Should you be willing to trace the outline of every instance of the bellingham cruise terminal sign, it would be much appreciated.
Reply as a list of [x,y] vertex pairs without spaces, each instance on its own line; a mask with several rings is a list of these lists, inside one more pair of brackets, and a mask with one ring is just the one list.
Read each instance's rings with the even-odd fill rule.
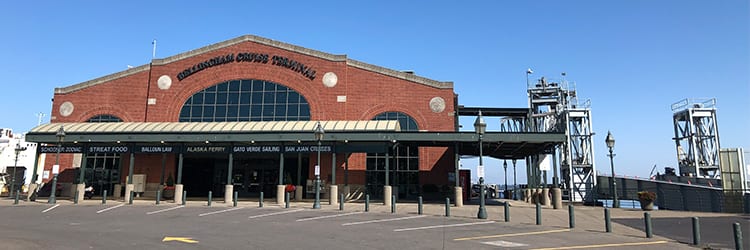
[[314,80],[317,72],[310,67],[300,62],[284,57],[276,55],[270,56],[267,54],[242,52],[244,53],[229,54],[212,58],[203,62],[201,62],[190,67],[177,74],[177,77],[180,81],[192,75],[205,69],[209,68],[234,62],[242,62],[268,64],[270,60],[272,65],[289,69],[302,75],[310,80]]

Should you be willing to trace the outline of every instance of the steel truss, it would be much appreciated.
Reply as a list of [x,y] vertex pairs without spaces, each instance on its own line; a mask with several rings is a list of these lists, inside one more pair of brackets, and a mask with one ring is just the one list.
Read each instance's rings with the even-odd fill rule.
[[676,144],[677,156],[680,174],[679,175],[718,179],[720,175],[719,166],[719,154],[720,148],[718,130],[716,116],[716,98],[710,99],[686,99],[672,104],[675,137],[673,139]]

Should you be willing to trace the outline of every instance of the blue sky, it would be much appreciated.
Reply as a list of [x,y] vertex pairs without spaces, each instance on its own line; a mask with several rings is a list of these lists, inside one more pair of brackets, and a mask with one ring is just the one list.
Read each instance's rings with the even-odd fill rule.
[[[0,126],[23,132],[37,125],[37,113],[47,113],[44,123],[48,122],[54,88],[71,85],[148,63],[152,55],[152,40],[157,39],[157,58],[166,57],[246,34],[256,35],[334,54],[346,54],[349,58],[397,70],[413,70],[418,75],[441,81],[452,81],[460,103],[467,106],[527,107],[525,69],[534,69],[533,77],[558,78],[561,72],[566,72],[568,81],[575,81],[579,97],[591,100],[597,171],[610,173],[604,138],[610,129],[617,140],[615,161],[617,174],[647,176],[655,163],[661,172],[665,166],[677,166],[670,104],[686,98],[717,98],[719,132],[722,148],[742,147],[750,152],[750,38],[750,6],[743,0],[722,1],[475,1],[459,3],[452,1],[342,1],[338,2],[282,1],[263,3],[259,1],[215,2],[203,1],[75,1],[7,2],[0,11],[0,26],[4,32],[0,44],[0,79],[4,94],[0,101]],[[500,162],[487,160],[487,178],[490,183],[502,183]],[[472,130],[473,117],[460,120],[465,129]],[[499,129],[497,121],[490,119],[488,130]],[[476,160],[464,160],[464,167],[476,166]]]

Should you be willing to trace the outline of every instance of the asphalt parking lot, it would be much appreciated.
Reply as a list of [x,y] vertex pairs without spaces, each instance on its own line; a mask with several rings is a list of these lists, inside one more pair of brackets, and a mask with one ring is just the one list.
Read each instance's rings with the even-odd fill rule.
[[5,249],[312,249],[529,249],[609,249],[615,247],[626,249],[640,248],[657,249],[692,249],[693,247],[680,241],[659,236],[648,238],[639,229],[615,223],[612,233],[606,233],[602,224],[597,224],[596,219],[583,208],[577,214],[577,226],[571,230],[568,226],[567,210],[544,209],[542,225],[535,225],[535,208],[516,204],[511,209],[511,222],[503,221],[502,206],[488,205],[489,219],[483,220],[475,219],[477,206],[469,205],[459,208],[451,207],[451,217],[444,216],[444,206],[440,204],[426,204],[422,215],[417,213],[416,204],[398,204],[396,213],[391,213],[390,208],[373,202],[368,213],[364,211],[364,203],[347,203],[343,212],[336,207],[324,205],[322,209],[312,209],[312,203],[294,203],[288,208],[268,202],[260,209],[257,202],[242,202],[236,207],[222,203],[215,203],[210,207],[204,202],[190,202],[185,206],[169,203],[156,204],[146,201],[137,201],[133,206],[110,200],[105,206],[93,199],[77,205],[64,201],[54,205],[38,202],[25,202],[12,206],[12,201],[2,200],[0,204],[0,215],[4,226],[0,230],[0,241]]

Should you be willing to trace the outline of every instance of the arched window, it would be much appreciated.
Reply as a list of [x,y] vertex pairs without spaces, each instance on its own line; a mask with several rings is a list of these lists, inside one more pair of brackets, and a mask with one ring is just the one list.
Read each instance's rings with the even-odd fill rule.
[[113,115],[108,114],[104,114],[102,115],[98,115],[91,118],[86,121],[90,123],[105,122],[122,122],[122,119]]
[[[391,177],[389,185],[398,187],[398,196],[402,198],[415,198],[419,192],[419,160],[418,147],[404,146],[397,146],[394,148],[390,148],[390,159],[387,159],[385,153],[368,153],[366,161],[366,175],[368,192],[375,197],[382,198],[382,187],[385,182],[385,161],[389,160],[389,165]],[[419,129],[415,120],[406,114],[399,112],[384,112],[374,117],[373,120],[398,120],[400,125],[401,131],[418,131]]]
[[185,102],[181,110],[179,120],[181,122],[214,122],[237,121],[303,121],[310,120],[310,109],[306,98],[294,90],[276,83],[260,80],[249,80],[245,79],[223,82],[207,88],[196,93]]

